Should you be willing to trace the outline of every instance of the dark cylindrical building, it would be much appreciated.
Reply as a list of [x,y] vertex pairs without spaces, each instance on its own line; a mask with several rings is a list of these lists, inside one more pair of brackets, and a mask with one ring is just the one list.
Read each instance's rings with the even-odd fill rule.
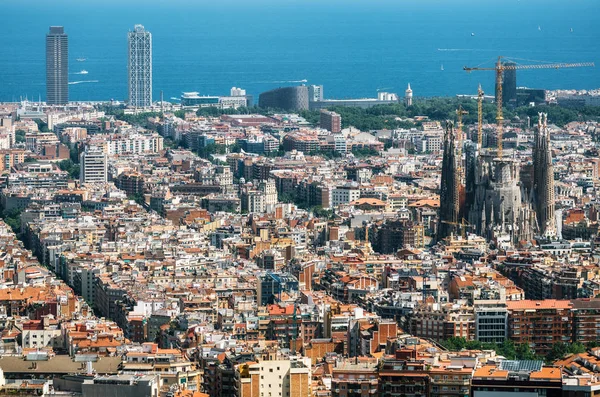
[[292,87],[283,87],[271,90],[260,94],[259,99],[259,107],[264,108],[268,108],[279,109],[289,111],[304,110],[308,110],[309,106],[309,102],[308,87],[304,86],[296,86]]

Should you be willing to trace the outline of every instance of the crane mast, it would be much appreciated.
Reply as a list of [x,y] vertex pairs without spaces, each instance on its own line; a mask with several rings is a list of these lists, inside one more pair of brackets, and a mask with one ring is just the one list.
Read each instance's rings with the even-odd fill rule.
[[496,102],[497,112],[496,116],[497,126],[497,149],[498,151],[497,156],[501,159],[503,156],[503,142],[502,138],[503,134],[503,88],[502,86],[503,82],[503,78],[504,66],[501,61],[502,57],[499,57],[496,66]]
[[478,134],[477,138],[478,146],[478,150],[481,150],[482,146],[482,105],[484,96],[484,92],[481,87],[481,84],[479,84],[478,89]]
[[496,113],[497,131],[497,139],[498,157],[502,157],[503,153],[502,149],[503,143],[502,139],[503,131],[503,91],[502,82],[503,84],[503,74],[505,70],[538,69],[555,69],[564,68],[587,67],[593,67],[595,66],[593,62],[572,63],[563,63],[545,64],[531,65],[505,64],[501,61],[506,57],[499,56],[494,67],[464,67],[463,69],[468,72],[475,71],[495,71],[496,75],[496,105],[497,109]]

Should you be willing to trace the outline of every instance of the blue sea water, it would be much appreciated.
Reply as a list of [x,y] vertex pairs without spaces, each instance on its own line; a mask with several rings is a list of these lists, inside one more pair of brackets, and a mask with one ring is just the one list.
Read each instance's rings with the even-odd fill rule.
[[[15,101],[25,97],[36,99],[45,97],[45,35],[50,25],[63,25],[69,37],[71,81],[94,81],[70,85],[70,100],[124,100],[127,95],[127,31],[142,23],[153,35],[154,100],[163,89],[165,99],[179,97],[182,91],[196,91],[209,95],[225,95],[232,86],[242,87],[256,96],[263,91],[305,78],[312,84],[322,84],[327,98],[374,97],[378,89],[402,93],[410,82],[415,96],[447,96],[462,93],[474,93],[480,81],[486,93],[493,93],[493,72],[463,72],[462,66],[492,65],[495,57],[503,55],[528,65],[528,60],[558,62],[596,62],[596,68],[518,71],[518,86],[554,89],[563,88],[589,89],[600,88],[600,0],[588,0],[238,0],[2,0],[0,66],[0,101]],[[74,74],[82,69],[89,71],[87,75]],[[86,57],[86,62],[76,62],[77,57]]]

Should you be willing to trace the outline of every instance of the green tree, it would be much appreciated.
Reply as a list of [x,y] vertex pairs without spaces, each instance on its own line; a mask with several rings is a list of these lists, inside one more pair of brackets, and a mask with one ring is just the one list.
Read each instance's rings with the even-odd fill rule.
[[325,209],[321,206],[315,206],[310,209],[315,216],[319,218],[330,219],[334,218],[334,214],[333,210],[327,209]]
[[575,343],[571,344],[567,343],[557,343],[552,346],[551,351],[547,358],[547,362],[552,362],[561,359],[568,354],[577,354],[585,352],[587,348],[583,344],[579,343]]
[[20,129],[15,131],[15,143],[25,143],[26,141],[25,134],[26,136],[26,131]]
[[365,147],[366,148],[361,148],[353,149],[352,152],[356,157],[361,158],[377,156],[379,156],[379,152],[378,151],[371,148]]
[[39,119],[35,119],[34,121],[35,121],[38,127],[38,130],[41,132],[51,132],[48,127],[48,124],[45,122]]
[[79,151],[78,146],[74,145],[70,147],[70,159],[73,163],[78,164],[79,162]]
[[72,179],[79,179],[80,175],[80,169],[79,165],[74,163],[71,159],[67,159],[62,161],[58,163],[58,167],[63,171],[67,171]]
[[5,212],[3,217],[6,224],[12,229],[14,233],[19,234],[21,227],[21,214],[22,210],[15,208]]

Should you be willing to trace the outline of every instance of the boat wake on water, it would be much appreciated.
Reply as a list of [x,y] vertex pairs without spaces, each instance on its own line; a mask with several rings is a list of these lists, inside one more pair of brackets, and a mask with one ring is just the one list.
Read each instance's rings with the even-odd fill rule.
[[481,50],[475,49],[469,49],[451,48],[439,48],[436,50],[440,51],[449,52],[466,51],[479,51]]
[[96,80],[88,80],[84,81],[75,81],[67,83],[70,85],[73,85],[87,83],[97,83],[100,81]]
[[303,79],[301,80],[289,80],[283,81],[285,80],[277,81],[259,81],[253,83],[256,83],[264,84],[281,83],[307,83],[308,81],[307,79]]

